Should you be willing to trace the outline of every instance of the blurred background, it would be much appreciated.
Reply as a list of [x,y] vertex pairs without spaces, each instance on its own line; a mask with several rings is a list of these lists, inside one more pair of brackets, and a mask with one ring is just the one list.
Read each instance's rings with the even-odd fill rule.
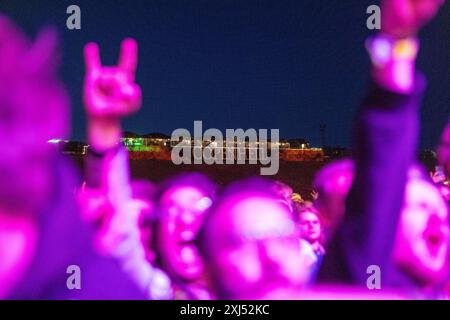
[[[137,81],[143,88],[144,104],[138,116],[127,119],[124,129],[141,134],[157,132],[169,135],[175,128],[186,128],[192,132],[194,120],[202,120],[204,128],[267,128],[279,128],[282,138],[304,138],[313,146],[349,147],[353,119],[367,84],[369,62],[363,46],[365,38],[373,32],[366,27],[367,7],[378,2],[365,0],[327,1],[303,0],[190,0],[95,0],[60,1],[42,0],[0,0],[0,11],[14,19],[32,37],[41,26],[50,25],[56,27],[62,39],[63,57],[61,72],[72,98],[72,139],[85,141],[84,113],[81,101],[81,91],[84,72],[82,48],[89,41],[99,42],[103,64],[115,64],[121,39],[130,35],[138,40],[140,48]],[[421,149],[434,148],[450,113],[449,73],[450,67],[450,6],[446,5],[437,18],[424,30],[419,66],[427,75],[429,84],[422,113]],[[81,30],[66,29],[67,6],[77,4],[81,9]]]

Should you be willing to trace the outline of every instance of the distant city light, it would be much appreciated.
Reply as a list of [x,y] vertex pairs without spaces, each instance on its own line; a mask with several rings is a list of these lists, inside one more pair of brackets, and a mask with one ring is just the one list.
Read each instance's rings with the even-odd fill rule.
[[61,142],[68,142],[67,140],[57,139],[51,139],[46,142],[53,144],[57,144]]

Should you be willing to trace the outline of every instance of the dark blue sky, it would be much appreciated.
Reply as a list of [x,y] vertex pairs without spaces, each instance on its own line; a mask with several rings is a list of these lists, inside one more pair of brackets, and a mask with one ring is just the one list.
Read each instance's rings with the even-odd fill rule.
[[[86,42],[94,40],[101,44],[103,64],[115,64],[121,39],[128,36],[136,37],[140,46],[140,56],[137,80],[143,90],[144,104],[140,113],[124,122],[125,129],[139,133],[160,132],[170,134],[175,128],[187,128],[193,132],[193,120],[203,120],[204,128],[279,128],[282,138],[305,137],[314,145],[320,145],[319,124],[327,123],[326,140],[329,145],[349,146],[352,121],[367,84],[369,63],[363,47],[364,39],[372,32],[366,29],[366,7],[378,2],[374,0],[136,0],[52,0],[0,0],[0,10],[13,18],[29,35],[35,35],[38,28],[49,24],[57,27],[63,42],[63,58],[62,75],[72,97],[73,139],[85,139],[84,113],[81,101],[81,91],[84,72],[82,49]],[[423,108],[422,147],[434,147],[450,113],[450,3],[422,34],[423,43],[419,66],[428,75],[429,85]],[[80,5],[82,12],[82,28],[79,32],[66,30],[66,7],[71,4]]]

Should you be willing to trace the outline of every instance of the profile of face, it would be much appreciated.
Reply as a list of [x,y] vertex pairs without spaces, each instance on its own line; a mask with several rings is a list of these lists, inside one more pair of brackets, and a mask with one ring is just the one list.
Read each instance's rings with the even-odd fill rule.
[[204,269],[204,265],[195,243],[197,235],[206,215],[207,209],[211,206],[212,202],[211,198],[199,188],[193,186],[183,185],[178,186],[174,186],[165,191],[160,200],[158,208],[160,214],[157,233],[157,240],[158,250],[161,257],[162,263],[168,272],[173,276],[189,281],[199,278],[203,273]]
[[238,298],[243,297],[253,299],[281,289],[296,287],[305,283],[307,277],[301,255],[297,229],[288,208],[276,199],[264,194],[248,192],[242,192],[224,199],[215,211],[205,227],[205,247],[209,272],[213,279],[217,293],[222,298]]
[[406,186],[405,199],[397,231],[397,237],[394,252],[395,263],[420,282],[425,283],[435,283],[447,275],[448,267],[449,223],[448,208],[437,188],[432,184],[424,180],[418,179],[410,179]]
[[320,240],[321,234],[321,223],[316,213],[312,211],[304,211],[299,214],[299,221],[298,225],[299,229],[300,237],[305,240],[312,244]]

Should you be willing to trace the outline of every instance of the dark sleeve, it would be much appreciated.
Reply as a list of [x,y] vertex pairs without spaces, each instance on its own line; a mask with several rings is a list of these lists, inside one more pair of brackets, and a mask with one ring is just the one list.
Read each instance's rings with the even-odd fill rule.
[[415,160],[419,126],[419,108],[425,83],[424,78],[419,74],[416,78],[416,88],[412,95],[403,95],[389,92],[373,84],[361,107],[354,130],[354,148],[355,174],[353,183],[347,199],[345,219],[329,247],[319,279],[323,282],[342,282],[353,284],[365,285],[368,275],[366,271],[369,265],[378,265],[382,271],[384,285],[388,286],[391,278],[396,273],[391,263],[391,254],[395,238],[397,223],[401,210],[408,168]]

